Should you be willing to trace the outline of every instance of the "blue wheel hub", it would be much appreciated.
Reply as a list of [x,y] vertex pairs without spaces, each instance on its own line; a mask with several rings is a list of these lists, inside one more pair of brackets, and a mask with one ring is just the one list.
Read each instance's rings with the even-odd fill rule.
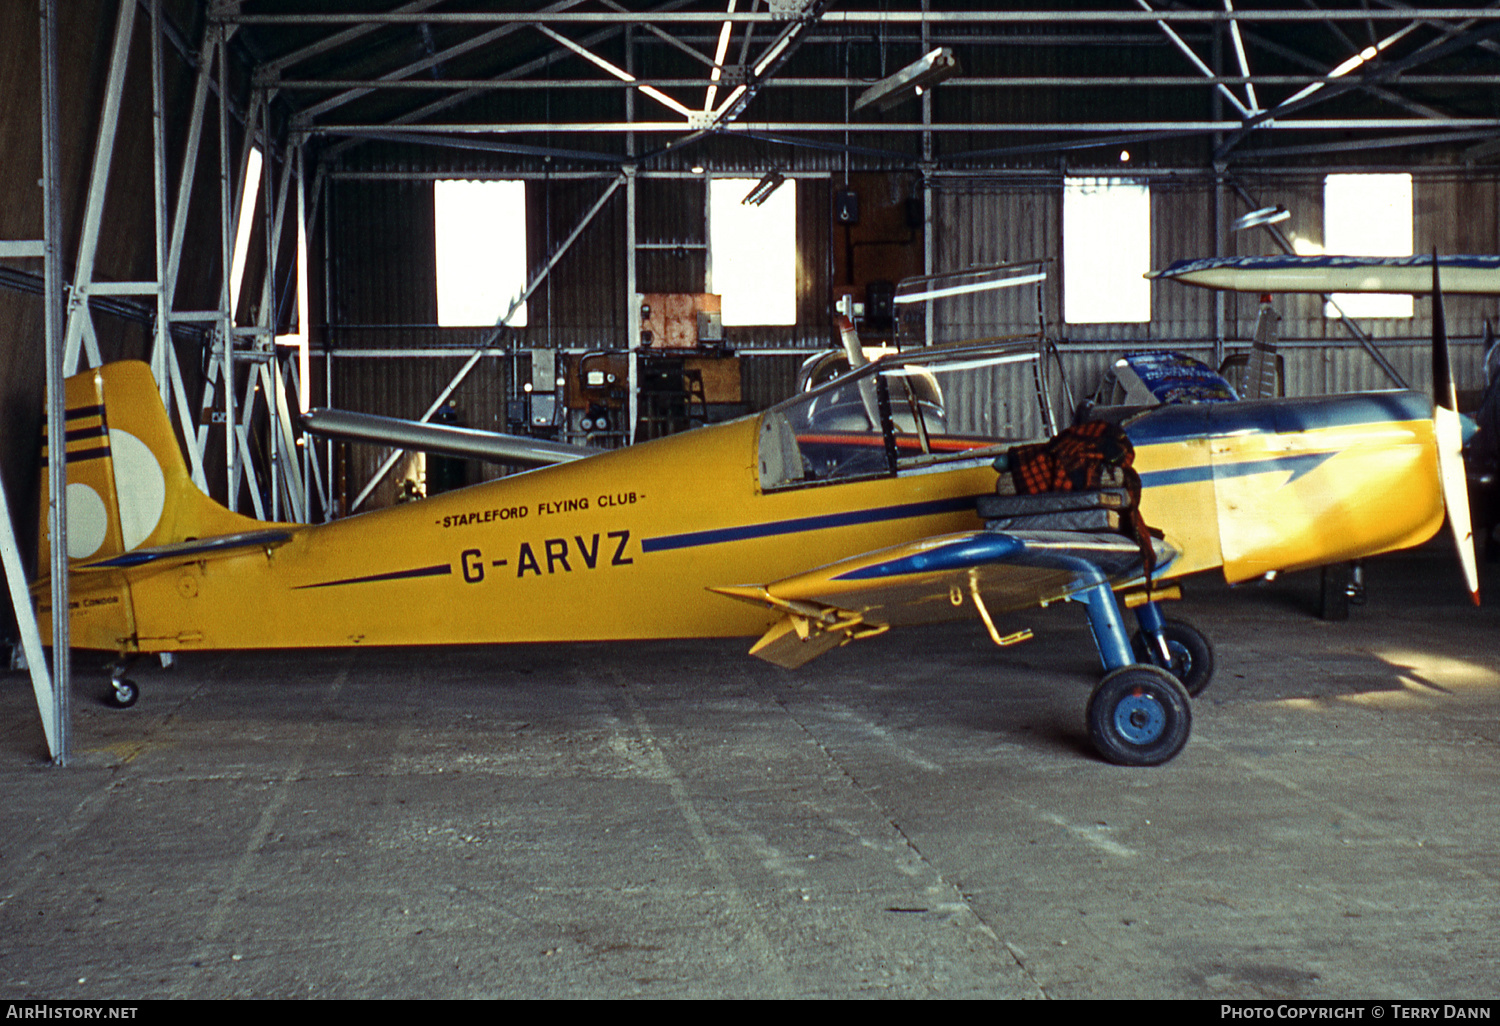
[[1140,688],[1136,688],[1119,700],[1113,711],[1113,723],[1119,735],[1130,743],[1136,745],[1148,745],[1159,739],[1166,728],[1167,716],[1163,706],[1156,698]]

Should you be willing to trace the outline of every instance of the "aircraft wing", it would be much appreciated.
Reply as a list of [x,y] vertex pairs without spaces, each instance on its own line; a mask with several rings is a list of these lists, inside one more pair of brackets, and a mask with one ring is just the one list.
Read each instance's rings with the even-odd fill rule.
[[[751,650],[751,654],[792,669],[841,644],[900,626],[952,620],[966,604],[985,621],[997,643],[1006,643],[994,629],[991,612],[1012,611],[1067,598],[1101,583],[1122,584],[1142,577],[1142,551],[1134,541],[1119,534],[1076,531],[1002,531],[984,530],[941,535],[853,557],[768,584],[710,589],[715,592],[778,609],[784,614]],[[1170,546],[1157,541],[1157,567],[1163,567],[1177,554]]]
[[[1405,257],[1308,256],[1294,255],[1201,258],[1177,261],[1163,270],[1150,272],[1146,277],[1169,279],[1213,289],[1258,293],[1392,293],[1429,294],[1433,288],[1433,255],[1418,255]],[[1500,255],[1449,255],[1440,257],[1442,292],[1491,295],[1500,294]]]

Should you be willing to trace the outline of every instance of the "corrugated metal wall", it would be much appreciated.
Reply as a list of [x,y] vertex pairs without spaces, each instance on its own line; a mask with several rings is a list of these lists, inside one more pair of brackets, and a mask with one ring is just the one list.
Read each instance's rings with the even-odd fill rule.
[[[1087,325],[1060,322],[1062,277],[1055,266],[1045,293],[1051,333],[1060,340],[1066,374],[1076,391],[1090,392],[1120,349],[1165,346],[1194,350],[1211,362],[1216,338],[1222,337],[1227,354],[1246,347],[1254,331],[1260,300],[1254,295],[1225,294],[1221,336],[1217,293],[1170,282],[1152,283],[1152,321],[1143,324]],[[1045,182],[1032,173],[1017,179],[966,180],[942,184],[935,204],[938,220],[936,259],[939,270],[953,270],[981,264],[1061,256],[1063,248],[1061,213],[1062,173]],[[1337,318],[1325,316],[1322,300],[1315,296],[1276,296],[1286,360],[1288,394],[1306,395],[1391,386],[1385,374]],[[1413,188],[1417,251],[1494,253],[1500,250],[1500,228],[1496,215],[1500,184],[1493,175],[1480,179],[1435,173],[1417,175]],[[1249,208],[1228,186],[1217,197],[1212,177],[1181,174],[1151,174],[1153,267],[1161,268],[1176,260],[1215,253],[1215,202],[1223,205],[1225,224]],[[939,304],[939,339],[1011,334],[1035,330],[1034,303],[1021,302],[1014,293],[997,292]],[[1430,303],[1419,299],[1414,318],[1361,319],[1357,323],[1413,387],[1426,389],[1430,381],[1428,345],[1432,327]],[[1312,243],[1322,242],[1322,173],[1297,172],[1240,182],[1257,204],[1283,203],[1293,214],[1280,228]],[[1461,392],[1483,388],[1480,346],[1486,320],[1500,321],[1500,299],[1449,295],[1445,304],[1449,334],[1455,345],[1455,372]],[[1248,255],[1280,252],[1263,228],[1226,234],[1228,254]]]
[[[624,189],[609,201],[532,296],[529,328],[504,331],[435,328],[430,180],[336,179],[329,190],[332,350],[437,349],[463,354],[487,342],[519,354],[512,359],[485,358],[455,395],[466,424],[504,430],[506,389],[530,375],[525,353],[533,348],[620,349],[626,338]],[[1212,292],[1168,282],[1154,284],[1151,322],[1119,325],[1067,324],[1058,320],[1064,283],[1056,259],[1062,254],[1061,175],[1030,172],[1018,177],[940,182],[934,192],[935,264],[941,270],[1024,260],[1051,260],[1049,281],[1041,289],[1049,335],[1059,341],[1058,414],[1093,391],[1121,349],[1170,346],[1209,361],[1244,349],[1254,330],[1259,298]],[[745,402],[756,410],[790,394],[801,357],[755,351],[820,348],[832,343],[829,315],[830,194],[839,181],[816,172],[799,180],[799,323],[795,328],[730,329],[730,342],[744,355]],[[699,291],[705,277],[704,179],[693,177],[644,177],[637,187],[637,273],[641,291]],[[1288,395],[1303,395],[1391,386],[1384,373],[1316,297],[1278,296]],[[1226,224],[1246,207],[1239,195],[1205,175],[1151,174],[1153,267],[1215,251],[1215,210]],[[394,360],[336,358],[331,403],[341,407],[415,418],[440,394],[459,364],[448,355]],[[1418,244],[1447,251],[1497,252],[1496,183],[1436,174],[1418,177],[1415,193]],[[936,306],[936,340],[1035,334],[1039,321],[1036,289],[1023,288],[946,300]],[[610,179],[530,179],[528,227],[533,267],[538,269],[602,194]],[[1321,242],[1321,174],[1275,174],[1239,183],[1257,203],[1284,203],[1293,215],[1281,228],[1312,243]],[[1359,322],[1412,387],[1428,388],[1429,305],[1419,301],[1415,318]],[[1471,393],[1483,387],[1478,340],[1486,318],[1499,319],[1491,298],[1450,296],[1447,306],[1460,390]],[[1225,236],[1229,253],[1274,253],[1274,241],[1259,229]],[[385,453],[352,446],[347,469],[356,491]],[[1032,402],[1028,379],[1009,401],[1019,409]],[[378,506],[394,492],[389,481],[369,501]],[[919,325],[903,327],[904,340],[922,335]],[[1453,217],[1456,208],[1476,216]]]

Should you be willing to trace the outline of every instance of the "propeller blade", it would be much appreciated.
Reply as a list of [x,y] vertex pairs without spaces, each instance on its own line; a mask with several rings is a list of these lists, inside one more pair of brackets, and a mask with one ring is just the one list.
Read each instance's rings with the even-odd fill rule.
[[1462,427],[1457,408],[1456,390],[1451,369],[1437,255],[1433,253],[1433,379],[1434,421],[1442,489],[1449,524],[1471,598],[1476,606],[1480,604],[1478,573],[1474,547],[1466,473],[1462,453]]

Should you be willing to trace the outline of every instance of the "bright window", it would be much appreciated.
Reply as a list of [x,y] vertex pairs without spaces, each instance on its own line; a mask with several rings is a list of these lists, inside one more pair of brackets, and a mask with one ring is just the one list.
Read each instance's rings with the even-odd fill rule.
[[711,276],[710,291],[721,296],[723,325],[792,325],[796,319],[796,181],[788,178],[757,206],[742,202],[760,179],[714,178],[709,180],[709,237]]
[[[442,326],[495,326],[505,317],[513,300],[524,292],[527,282],[525,183],[521,181],[487,181],[441,180],[434,183],[435,232],[438,323]],[[507,322],[511,327],[527,326],[526,304],[522,303]]]
[[[1325,178],[1324,207],[1324,251],[1330,255],[1363,256],[1410,256],[1413,252],[1413,222],[1412,179],[1410,174],[1332,174]],[[1332,298],[1347,315],[1353,317],[1412,317],[1415,311],[1412,295],[1356,294],[1336,294]],[[1338,314],[1331,304],[1325,310],[1325,316],[1334,317]]]
[[1069,324],[1149,322],[1151,315],[1150,281],[1144,276],[1150,269],[1151,238],[1150,197],[1148,185],[1119,178],[1070,178],[1065,183],[1063,209],[1064,318]]

